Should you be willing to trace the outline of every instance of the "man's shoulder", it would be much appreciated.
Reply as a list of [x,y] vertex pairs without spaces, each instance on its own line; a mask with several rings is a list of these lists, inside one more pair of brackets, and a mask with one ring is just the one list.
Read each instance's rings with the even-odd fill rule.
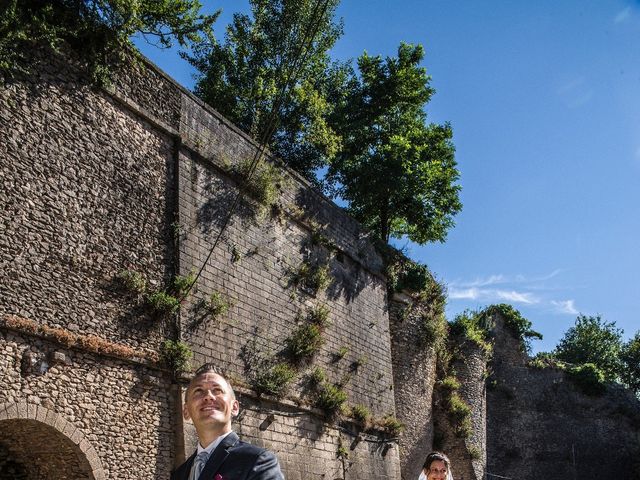
[[238,440],[236,444],[229,449],[230,452],[236,452],[251,455],[259,456],[263,454],[273,454],[265,448],[258,446],[246,441],[242,440]]

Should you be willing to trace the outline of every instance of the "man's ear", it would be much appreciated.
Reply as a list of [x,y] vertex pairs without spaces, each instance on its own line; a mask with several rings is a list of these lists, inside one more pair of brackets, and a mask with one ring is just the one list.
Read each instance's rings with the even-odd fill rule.
[[190,416],[188,411],[186,401],[183,405],[183,407],[182,411],[184,420],[191,420]]
[[237,400],[233,400],[231,411],[231,413],[232,417],[236,417],[239,413],[239,403]]

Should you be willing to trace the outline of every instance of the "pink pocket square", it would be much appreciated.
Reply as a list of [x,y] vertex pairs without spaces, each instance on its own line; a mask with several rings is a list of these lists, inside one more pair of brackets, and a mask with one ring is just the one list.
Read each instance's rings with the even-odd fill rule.
[[214,478],[214,480],[224,480],[222,476],[220,474],[216,474]]

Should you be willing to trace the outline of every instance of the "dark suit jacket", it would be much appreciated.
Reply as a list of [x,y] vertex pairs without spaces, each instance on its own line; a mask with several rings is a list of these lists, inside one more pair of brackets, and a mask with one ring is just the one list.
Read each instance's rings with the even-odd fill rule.
[[[239,438],[235,432],[230,432],[213,451],[200,476],[200,480],[214,480],[218,473],[224,480],[285,480],[281,471],[276,457],[272,452],[239,440]],[[171,480],[188,480],[189,475],[196,453],[196,452],[171,474]]]

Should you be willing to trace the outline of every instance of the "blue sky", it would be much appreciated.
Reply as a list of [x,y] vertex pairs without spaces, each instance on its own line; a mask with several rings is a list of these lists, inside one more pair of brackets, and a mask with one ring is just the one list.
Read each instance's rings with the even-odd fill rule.
[[[448,290],[447,316],[451,319],[459,312],[501,302],[513,304],[545,338],[532,344],[534,351],[551,350],[580,313],[602,316],[624,330],[626,339],[640,329],[638,318],[640,298],[640,250],[636,245],[640,230],[640,4],[622,0],[509,1],[437,0],[344,0],[338,12],[345,22],[345,33],[332,53],[337,59],[355,58],[365,50],[370,54],[395,55],[400,41],[423,44],[426,50],[425,66],[437,91],[427,108],[430,122],[452,122],[464,207],[444,244],[415,245],[399,241],[412,258],[426,263]],[[191,88],[193,70],[173,52],[142,47],[143,52],[177,81]],[[246,8],[247,0],[206,2],[206,9],[224,9],[215,31],[220,39],[232,12]]]

